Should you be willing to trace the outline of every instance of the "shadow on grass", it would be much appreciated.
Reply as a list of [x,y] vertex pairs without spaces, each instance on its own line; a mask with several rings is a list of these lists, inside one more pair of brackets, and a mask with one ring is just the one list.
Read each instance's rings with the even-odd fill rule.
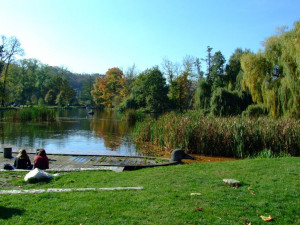
[[9,208],[0,206],[0,219],[6,219],[10,218],[14,216],[23,214],[26,211],[21,209],[15,208]]
[[50,183],[52,179],[50,178],[39,179],[33,178],[31,178],[27,181],[31,184],[38,184],[36,183],[45,184]]

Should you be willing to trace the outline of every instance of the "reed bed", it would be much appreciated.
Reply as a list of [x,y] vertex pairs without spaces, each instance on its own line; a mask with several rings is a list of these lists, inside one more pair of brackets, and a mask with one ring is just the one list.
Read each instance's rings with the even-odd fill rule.
[[3,114],[3,118],[1,118],[5,121],[34,121],[38,122],[45,121],[55,121],[56,118],[55,111],[51,109],[48,109],[44,107],[34,107],[34,108],[14,109],[5,111]]
[[140,142],[148,142],[165,148],[170,150],[178,148],[185,149],[187,152],[192,153],[213,156],[221,156],[241,158],[254,157],[261,154],[262,151],[266,151],[266,148],[270,152],[270,156],[281,156],[285,155],[300,156],[300,120],[285,118],[279,119],[275,119],[267,117],[254,118],[238,117],[229,117],[225,118],[205,116],[194,111],[183,114],[177,114],[173,112],[165,114],[156,120],[152,118],[136,124],[133,136],[135,141]]

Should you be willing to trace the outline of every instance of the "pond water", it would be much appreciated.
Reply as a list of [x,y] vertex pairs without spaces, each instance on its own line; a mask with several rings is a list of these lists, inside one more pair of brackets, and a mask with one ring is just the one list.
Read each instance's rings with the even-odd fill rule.
[[0,122],[0,127],[1,149],[5,147],[13,147],[13,152],[17,152],[21,148],[26,148],[27,151],[34,153],[36,148],[45,148],[47,153],[66,154],[109,155],[117,155],[136,156],[143,155],[138,153],[136,147],[130,137],[131,132],[133,127],[125,121],[121,121],[119,115],[113,111],[100,111],[94,110],[95,114],[92,116],[88,114],[86,109],[67,109],[67,110],[57,110],[58,122],[44,122],[40,123],[30,122],[22,123]]

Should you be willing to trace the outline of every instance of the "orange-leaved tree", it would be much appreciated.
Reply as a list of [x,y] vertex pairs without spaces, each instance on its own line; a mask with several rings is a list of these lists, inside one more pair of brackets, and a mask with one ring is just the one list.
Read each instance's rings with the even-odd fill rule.
[[128,91],[128,89],[125,84],[126,84],[125,79],[126,79],[122,71],[118,68],[114,67],[115,68],[112,68],[107,71],[105,76],[101,78],[97,78],[96,82],[94,85],[94,90],[92,91],[92,95],[94,100],[97,105],[106,107],[107,108],[113,108],[119,105],[124,100],[127,95]]

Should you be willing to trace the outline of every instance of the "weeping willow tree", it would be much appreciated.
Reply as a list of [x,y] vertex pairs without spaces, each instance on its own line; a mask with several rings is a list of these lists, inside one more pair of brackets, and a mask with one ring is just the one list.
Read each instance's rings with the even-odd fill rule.
[[292,30],[286,31],[285,28],[280,30],[279,34],[269,37],[264,43],[264,50],[256,54],[248,53],[243,55],[241,59],[241,66],[244,72],[243,74],[242,83],[243,88],[249,90],[251,94],[253,102],[259,104],[263,104],[272,116],[289,116],[300,117],[300,21],[296,21]]

